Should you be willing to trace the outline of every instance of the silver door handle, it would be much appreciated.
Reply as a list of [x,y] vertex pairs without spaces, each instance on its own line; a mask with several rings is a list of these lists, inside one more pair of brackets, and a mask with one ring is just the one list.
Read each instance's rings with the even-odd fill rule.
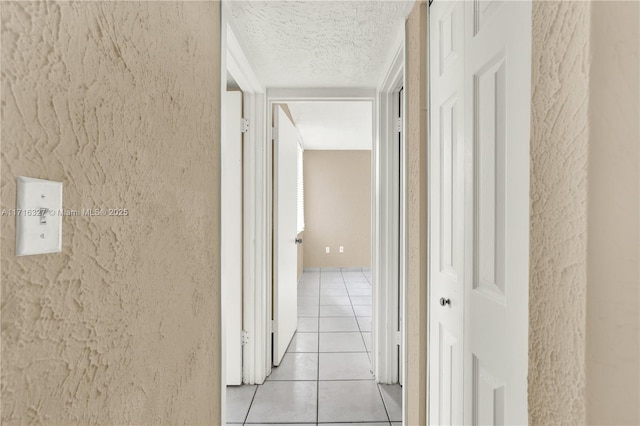
[[300,238],[295,238],[295,244],[302,244],[303,240]]
[[441,306],[451,305],[451,303],[450,299],[442,297],[441,297],[439,302]]

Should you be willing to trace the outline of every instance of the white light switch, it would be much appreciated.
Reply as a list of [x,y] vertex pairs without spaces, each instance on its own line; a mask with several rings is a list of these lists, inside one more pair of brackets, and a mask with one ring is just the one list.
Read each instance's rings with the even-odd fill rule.
[[19,256],[61,252],[62,244],[62,183],[26,177],[17,177],[16,236],[16,255]]
[[340,246],[339,248],[339,252],[342,253],[344,253],[344,246]]
[[330,253],[330,247],[325,247],[325,253],[328,254]]

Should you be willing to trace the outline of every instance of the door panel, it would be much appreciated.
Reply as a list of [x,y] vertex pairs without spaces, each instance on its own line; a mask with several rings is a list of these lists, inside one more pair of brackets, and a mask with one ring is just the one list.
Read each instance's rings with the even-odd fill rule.
[[279,106],[274,109],[275,136],[274,153],[274,204],[275,208],[274,233],[274,325],[273,365],[279,365],[297,328],[297,250],[295,242],[297,235],[297,149],[298,139],[297,130]]
[[465,424],[527,424],[528,318],[529,194],[529,157],[531,80],[531,2],[473,1],[465,4],[465,92],[473,95],[466,106],[465,118],[466,150],[473,154],[474,161],[469,163],[467,173],[473,183],[467,190],[467,203],[472,206],[467,217],[469,242],[467,267],[471,278],[466,287],[465,334],[465,383]]
[[[430,87],[431,99],[430,118],[431,134],[429,152],[429,195],[430,293],[430,334],[429,357],[430,368],[429,389],[429,423],[436,425],[463,424],[463,350],[464,242],[463,238],[464,222],[464,122],[463,47],[464,29],[463,2],[436,2],[430,7],[431,50]],[[450,302],[443,306],[439,303],[441,299]]]
[[221,279],[224,298],[225,326],[226,385],[240,385],[242,380],[242,349],[241,342],[242,320],[242,164],[242,136],[241,129],[242,107],[242,93],[238,91],[224,92],[223,103],[223,135],[221,144]]

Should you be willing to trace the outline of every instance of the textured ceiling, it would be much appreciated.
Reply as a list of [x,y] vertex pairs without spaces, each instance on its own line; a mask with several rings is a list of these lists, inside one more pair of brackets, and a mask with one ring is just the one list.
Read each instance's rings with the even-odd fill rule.
[[383,71],[383,66],[400,28],[415,2],[411,1],[228,1],[231,18],[246,52],[263,84],[267,87],[375,87]]
[[293,119],[302,139],[305,150],[370,150],[372,146],[372,102],[359,101],[351,102],[316,102],[301,102],[288,104]]

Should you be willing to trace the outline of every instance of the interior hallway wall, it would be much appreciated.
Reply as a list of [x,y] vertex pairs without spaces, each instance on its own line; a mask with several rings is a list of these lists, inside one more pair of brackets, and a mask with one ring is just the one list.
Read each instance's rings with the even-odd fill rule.
[[592,2],[591,50],[592,58],[590,89],[590,125],[588,193],[587,213],[588,223],[587,248],[587,269],[586,344],[587,424],[619,425],[640,424],[640,262],[640,21],[640,2]]
[[589,65],[589,34],[591,14],[589,2],[535,2],[532,11],[532,92],[530,209],[530,290],[529,361],[529,418],[531,424],[585,424],[585,360],[586,252]]
[[[304,150],[305,220],[304,267],[371,267],[371,150]],[[344,246],[344,253],[339,253],[339,246]],[[328,255],[324,249],[329,246],[331,251]]]
[[427,85],[428,79],[427,62],[428,7],[426,1],[417,1],[407,20],[405,32],[406,78],[406,106],[407,196],[407,266],[406,313],[406,352],[407,362],[406,366],[407,376],[403,392],[405,396],[405,422],[409,425],[426,425],[427,329],[427,113]]
[[220,4],[192,2],[2,2],[1,62],[2,86],[1,208],[15,208],[17,175],[63,181],[64,209],[128,208],[128,217],[63,217],[63,253],[21,257],[15,257],[15,217],[1,217],[2,361],[2,424],[220,424],[220,401],[219,227]]
[[640,363],[638,310],[640,286],[639,229],[640,179],[638,170],[639,148],[639,39],[638,26],[640,9],[635,2],[533,2],[533,76],[531,160],[530,323],[529,404],[530,424],[640,424],[640,411],[638,407]]

